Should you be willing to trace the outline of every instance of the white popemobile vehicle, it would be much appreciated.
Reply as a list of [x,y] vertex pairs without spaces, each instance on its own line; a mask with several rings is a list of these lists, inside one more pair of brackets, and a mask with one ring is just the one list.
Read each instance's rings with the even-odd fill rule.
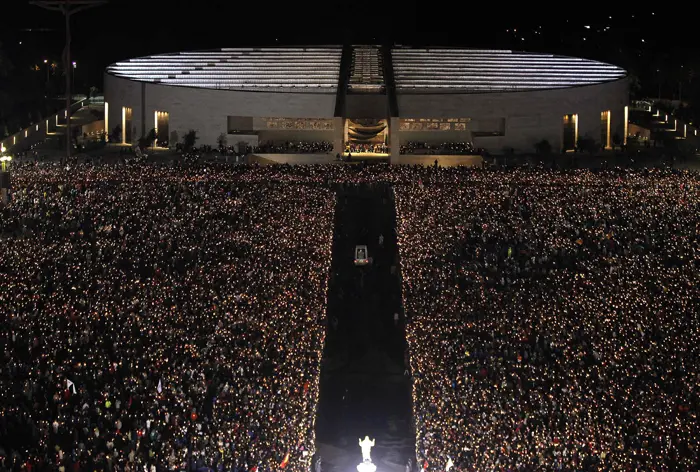
[[363,266],[369,264],[369,259],[367,247],[366,245],[358,245],[355,247],[355,251],[354,264],[357,266]]

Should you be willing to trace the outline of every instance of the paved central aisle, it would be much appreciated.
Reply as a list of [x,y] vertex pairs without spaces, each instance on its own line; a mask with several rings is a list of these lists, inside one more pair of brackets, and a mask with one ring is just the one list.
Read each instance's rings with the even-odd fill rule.
[[[352,472],[362,459],[358,439],[367,435],[377,440],[371,457],[380,471],[404,472],[409,456],[415,458],[415,437],[413,430],[409,377],[404,375],[405,338],[401,305],[400,281],[397,274],[398,256],[395,233],[395,211],[389,186],[372,189],[365,186],[338,192],[332,268],[333,274],[329,288],[328,333],[321,376],[320,395],[316,434],[318,451],[322,458],[323,472]],[[365,243],[374,262],[371,266],[360,268],[353,265],[354,246]],[[398,324],[394,319],[394,313],[400,314]],[[380,234],[385,240],[379,245]]]

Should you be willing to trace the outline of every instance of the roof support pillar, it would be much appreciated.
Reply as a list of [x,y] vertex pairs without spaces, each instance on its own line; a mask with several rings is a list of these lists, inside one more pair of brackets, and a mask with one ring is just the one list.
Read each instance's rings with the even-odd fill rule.
[[390,156],[390,164],[395,165],[400,163],[400,150],[399,127],[399,123],[400,121],[398,117],[391,117],[389,121],[389,134]]
[[343,141],[344,133],[344,118],[340,117],[333,117],[333,153],[336,155],[340,153],[341,157],[344,152],[344,145]]
[[351,45],[345,45],[342,50],[337,89],[336,96],[335,112],[334,117],[344,117],[346,109],[346,97],[349,80],[350,70],[351,70],[353,49]]

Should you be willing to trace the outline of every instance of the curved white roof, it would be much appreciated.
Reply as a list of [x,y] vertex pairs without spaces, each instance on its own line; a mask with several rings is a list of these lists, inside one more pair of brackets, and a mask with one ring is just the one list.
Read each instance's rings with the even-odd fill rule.
[[[548,54],[517,52],[505,50],[447,49],[419,49],[398,47],[391,50],[396,93],[476,93],[545,90],[598,84],[617,80],[626,76],[626,71],[616,66],[592,60]],[[167,85],[235,90],[336,93],[341,66],[342,47],[242,48],[155,55],[118,62],[106,68],[108,73],[118,77]],[[373,65],[373,61],[357,62],[349,82],[352,88],[358,72],[367,75],[365,69]],[[356,48],[353,61],[357,61],[357,51],[363,52],[364,48]],[[375,75],[385,72],[377,66]],[[383,83],[383,77],[376,76],[379,83]],[[378,60],[376,54],[368,59]]]
[[118,62],[108,67],[106,72],[118,77],[167,85],[234,90],[322,92],[334,93],[337,89],[341,55],[341,47],[317,47],[315,48],[248,48],[222,49],[214,51],[187,52],[149,56]]
[[548,54],[517,52],[506,50],[444,49],[425,49],[393,48],[392,59],[397,92],[402,93],[430,91],[436,93],[456,92],[469,93],[526,91],[563,88],[597,84],[618,80],[626,76],[626,71],[616,66],[591,60]]

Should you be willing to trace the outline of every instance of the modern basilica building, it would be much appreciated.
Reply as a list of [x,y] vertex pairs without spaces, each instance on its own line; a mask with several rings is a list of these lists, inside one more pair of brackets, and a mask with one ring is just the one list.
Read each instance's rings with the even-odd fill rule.
[[325,142],[328,154],[356,150],[387,154],[392,163],[402,163],[409,146],[437,149],[456,143],[469,143],[495,154],[508,150],[533,153],[536,143],[546,139],[554,150],[574,150],[580,137],[587,136],[604,148],[610,148],[617,134],[622,142],[627,137],[628,91],[626,71],[616,66],[587,59],[503,50],[487,50],[366,46],[324,47],[244,48],[164,54],[127,60],[108,66],[105,76],[105,127],[109,132],[119,125],[121,142],[131,143],[155,128],[160,145],[174,145],[190,130],[196,130],[199,144],[215,145],[224,134],[228,145],[242,143],[255,147],[267,143],[300,142]]

